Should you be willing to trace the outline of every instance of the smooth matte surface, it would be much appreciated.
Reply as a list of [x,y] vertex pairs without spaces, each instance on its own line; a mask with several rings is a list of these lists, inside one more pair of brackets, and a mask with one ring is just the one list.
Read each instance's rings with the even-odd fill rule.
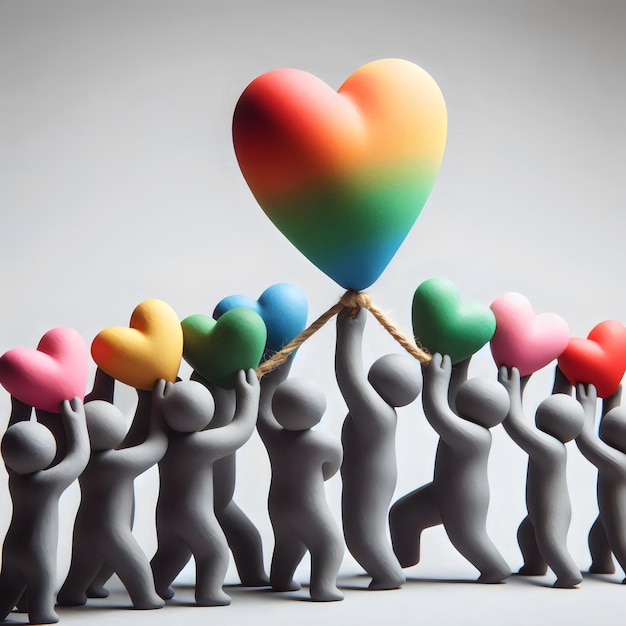
[[[416,286],[433,275],[451,278],[467,299],[488,304],[508,290],[525,294],[536,311],[553,311],[565,317],[573,334],[583,337],[602,319],[626,320],[623,284],[625,222],[623,165],[626,161],[624,4],[621,0],[529,2],[400,0],[351,2],[156,0],[86,0],[5,0],[0,5],[0,183],[1,353],[17,345],[34,346],[48,328],[64,325],[76,328],[87,340],[112,323],[125,323],[137,303],[156,296],[172,305],[180,319],[197,312],[211,313],[218,300],[232,293],[257,294],[276,282],[296,283],[306,291],[312,320],[337,301],[342,291],[291,246],[258,208],[237,166],[231,140],[231,115],[240,93],[255,76],[278,67],[304,68],[337,89],[348,74],[372,59],[394,56],[414,61],[433,75],[445,96],[449,120],[448,140],[440,174],[414,229],[369,293],[405,333],[411,332],[410,305]],[[320,605],[234,590],[232,607],[220,609],[167,608],[159,612],[114,611],[114,620],[127,624],[182,620],[218,617],[236,622],[319,624],[321,618],[351,624],[414,617],[417,605],[423,623],[500,624],[505,614],[509,624],[614,622],[624,600],[624,587],[587,577],[578,591],[560,591],[516,579],[499,586],[409,582],[400,592],[364,593],[347,590],[345,602]],[[522,564],[515,534],[523,515],[527,456],[496,427],[489,466],[491,495],[488,532],[514,570]],[[398,411],[398,496],[431,479],[436,439],[417,405]],[[256,434],[238,453],[236,500],[260,529],[268,564],[271,553],[271,528],[266,510],[270,464]],[[568,471],[572,512],[568,549],[582,569],[589,567],[587,533],[596,516],[596,471],[570,443]],[[329,411],[320,426],[337,435],[346,412],[333,373],[334,328],[330,323],[297,352],[292,375],[314,378],[326,391]],[[409,578],[474,580],[478,573],[458,555],[441,529],[433,529],[425,540],[421,564],[407,571]],[[155,552],[154,517],[156,469],[138,478],[136,536],[147,553]],[[61,498],[59,585],[67,569],[78,487],[74,484]],[[363,354],[367,363],[397,348],[388,335],[371,319]],[[524,393],[529,414],[551,391],[554,370],[546,368],[533,376]],[[112,622],[110,609],[61,610],[62,620]],[[488,348],[473,356],[469,376],[497,375]],[[115,399],[130,421],[137,394],[119,384]],[[367,587],[368,578],[351,578],[362,570],[346,555],[342,570],[349,584]],[[4,477],[0,483],[0,535],[7,529],[9,498]],[[339,511],[340,481],[335,476],[326,485],[332,510]],[[0,394],[0,423],[11,412],[8,395]],[[117,596],[94,604],[131,606],[127,598]],[[180,582],[192,583],[193,569],[184,572]],[[232,562],[226,581],[238,580]],[[296,579],[307,580],[306,565]]]

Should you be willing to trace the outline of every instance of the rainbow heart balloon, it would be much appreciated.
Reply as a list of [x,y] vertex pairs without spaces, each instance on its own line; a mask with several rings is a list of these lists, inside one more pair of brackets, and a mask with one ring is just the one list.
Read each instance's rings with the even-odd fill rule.
[[233,117],[234,148],[244,178],[262,209],[282,233],[315,265],[344,288],[359,291],[374,283],[394,255],[418,217],[431,191],[443,157],[447,127],[446,107],[441,91],[431,76],[417,65],[402,59],[382,59],[365,65],[349,76],[337,92],[315,76],[297,69],[278,69],[258,76],[240,95]]

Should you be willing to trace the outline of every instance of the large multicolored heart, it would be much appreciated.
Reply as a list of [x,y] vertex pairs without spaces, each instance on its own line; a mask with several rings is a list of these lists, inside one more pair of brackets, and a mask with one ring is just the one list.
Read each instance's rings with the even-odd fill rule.
[[383,59],[366,64],[349,77],[336,92],[315,76],[297,69],[278,69],[259,76],[244,90],[235,109],[233,123],[234,148],[242,173],[261,208],[291,243],[321,270],[346,289],[362,290],[374,283],[402,243],[421,211],[435,181],[444,152],[447,128],[446,106],[441,91],[430,75],[417,65],[402,59]]
[[129,327],[110,327],[103,330],[94,338],[91,348],[92,358],[103,371],[119,381],[138,389],[151,390],[158,379],[174,382],[179,370],[183,348],[183,334],[177,314],[166,302],[156,299],[142,301],[134,310],[130,319]]
[[491,353],[497,366],[517,367],[521,376],[529,375],[544,367],[557,358],[565,349],[570,338],[569,325],[560,315],[547,312],[536,315],[528,299],[520,293],[509,292],[495,299],[490,306],[496,318],[496,330],[490,342]]
[[621,322],[614,320],[607,320],[596,325],[591,331],[586,339],[578,337],[571,338],[565,350],[558,358],[558,366],[573,386],[579,383],[593,384],[596,388],[599,397],[604,398],[611,396],[617,389],[626,370],[626,328]]
[[53,413],[60,413],[60,405],[63,400],[69,400],[75,397],[84,398],[87,383],[89,354],[87,345],[84,339],[76,330],[66,327],[57,327],[44,334],[35,350],[26,348],[17,348],[7,351],[0,359],[0,382],[8,392],[19,400],[38,409]]
[[432,353],[437,352],[449,355],[453,364],[470,357],[490,340],[495,330],[495,316],[489,308],[479,303],[463,302],[455,284],[447,279],[431,278],[420,284],[414,294],[412,306],[412,319],[414,336],[418,342]]
[[280,283],[268,287],[257,300],[244,295],[231,295],[221,300],[217,305],[213,313],[214,319],[218,319],[226,312],[235,308],[244,307],[254,310],[260,315],[264,322],[267,330],[267,337],[263,359],[270,358],[279,351],[305,329],[307,319],[308,305],[305,293],[297,286],[286,283]]
[[184,339],[184,349],[183,356],[192,368],[208,381],[222,388],[229,389],[234,388],[236,372],[243,369],[256,368],[260,363],[268,336],[262,317],[252,309],[241,307],[227,311],[216,320],[206,315],[198,314],[187,317],[181,323]]

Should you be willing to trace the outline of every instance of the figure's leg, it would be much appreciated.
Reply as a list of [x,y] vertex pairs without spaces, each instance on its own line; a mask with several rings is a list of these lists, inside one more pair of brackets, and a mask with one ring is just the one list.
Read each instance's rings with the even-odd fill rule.
[[275,541],[270,574],[270,584],[275,591],[295,591],[300,589],[301,587],[293,578],[296,569],[306,552],[306,548],[301,539],[291,532],[289,528],[273,524]]
[[462,512],[456,521],[449,523],[444,520],[444,527],[452,543],[461,554],[482,573],[477,580],[482,583],[498,583],[511,575],[511,569],[487,534],[483,519],[474,523],[464,517]]
[[343,538],[329,512],[321,510],[317,512],[317,518],[310,517],[312,523],[302,525],[305,535],[305,542],[311,554],[310,594],[312,599],[318,601],[336,601],[343,600],[344,595],[337,587],[336,583],[338,574],[344,554],[344,545]]
[[94,577],[103,565],[104,559],[98,554],[94,552],[93,548],[89,549],[85,546],[75,546],[73,547],[71,563],[69,570],[65,580],[57,596],[57,603],[61,606],[79,606],[84,605],[87,601],[87,596],[85,591]]
[[39,558],[37,563],[34,564],[33,571],[27,572],[28,604],[28,609],[29,622],[32,624],[49,624],[58,622],[59,618],[54,609],[55,597],[56,557],[52,559]]
[[611,574],[615,572],[615,565],[613,560],[612,553],[604,526],[602,523],[600,516],[598,516],[591,527],[588,537],[588,543],[592,559],[592,562],[589,571],[593,573],[604,574]]
[[191,550],[176,534],[160,531],[158,534],[158,547],[156,552],[150,563],[154,578],[155,588],[159,596],[166,600],[171,599],[174,595],[174,591],[171,586],[176,578],[191,558]]
[[557,579],[553,586],[561,588],[570,588],[579,584],[583,579],[580,570],[572,558],[567,549],[567,533],[566,529],[556,529],[547,524],[545,528],[535,526],[535,534],[538,547],[546,562],[556,575]]
[[425,529],[442,523],[440,513],[435,500],[433,485],[431,483],[423,487],[407,494],[395,502],[391,508],[389,515],[390,530],[393,550],[402,567],[409,567],[418,563],[420,559],[421,532]]
[[8,567],[3,563],[2,571],[0,573],[0,621],[4,621],[16,605],[26,590],[26,581],[23,573]]
[[224,580],[228,566],[229,557],[228,546],[223,532],[216,519],[203,519],[197,518],[186,530],[185,535],[196,562],[196,582],[195,599],[197,604],[203,606],[224,606],[230,604],[231,598],[223,590]]
[[102,551],[107,554],[107,562],[111,565],[125,587],[135,608],[144,610],[164,607],[164,601],[156,594],[152,572],[146,556],[134,538],[129,528],[125,528],[119,533],[110,535],[106,544],[106,549]]
[[518,543],[523,557],[524,562],[519,571],[519,575],[530,576],[542,576],[546,574],[547,570],[547,563],[538,547],[535,532],[535,528],[527,515],[519,526],[517,534]]
[[262,543],[260,534],[256,527],[235,502],[231,500],[224,508],[215,510],[216,516],[221,526],[233,556],[241,582],[244,586],[253,587],[269,586],[269,579],[264,569]]
[[115,572],[107,563],[104,563],[88,588],[85,593],[88,598],[105,598],[109,596],[109,592],[105,586],[108,581]]

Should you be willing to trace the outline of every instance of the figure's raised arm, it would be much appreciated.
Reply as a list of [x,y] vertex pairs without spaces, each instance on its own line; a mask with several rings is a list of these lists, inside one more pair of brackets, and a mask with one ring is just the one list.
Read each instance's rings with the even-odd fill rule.
[[93,386],[91,392],[85,396],[84,403],[94,400],[102,400],[113,404],[114,400],[115,379],[98,367],[95,374]]
[[620,384],[614,393],[603,400],[602,407],[602,414],[603,416],[613,409],[621,405],[622,385]]
[[362,348],[363,336],[367,313],[366,309],[359,309],[356,315],[349,309],[343,309],[337,316],[336,327],[337,331],[336,340],[335,365],[336,378],[338,385],[354,421],[358,424],[359,416],[364,412],[371,412],[371,407],[384,402],[368,381],[363,365]]
[[[584,414],[584,422],[582,430],[576,441],[578,448],[588,461],[598,468],[624,476],[626,472],[626,454],[609,445],[597,436],[595,430],[597,393],[594,385],[578,383],[576,387],[576,397],[583,408]],[[605,413],[602,419],[601,428],[610,429],[616,414]],[[619,407],[614,408],[619,411]]]
[[510,406],[508,413],[502,424],[507,433],[515,443],[530,455],[543,449],[547,443],[544,435],[528,422],[524,414],[522,402],[522,384],[518,369],[514,367],[509,369],[505,366],[500,366],[498,373],[498,380],[505,388],[509,394]]
[[17,399],[15,396],[11,395],[11,412],[7,428],[18,422],[30,420],[32,410],[31,406]]
[[61,417],[65,431],[67,443],[65,454],[58,464],[40,473],[40,479],[56,486],[63,490],[67,487],[83,472],[90,458],[90,447],[83,402],[78,398],[74,398],[70,401],[64,400],[61,404]]
[[278,432],[283,430],[279,423],[275,419],[272,408],[272,401],[274,393],[279,385],[287,379],[293,362],[293,357],[289,357],[286,361],[270,372],[262,377],[260,381],[260,394],[258,416],[257,429],[264,442],[274,432]]
[[217,453],[218,458],[235,451],[248,441],[254,430],[259,408],[260,384],[255,372],[252,368],[246,371],[241,370],[237,372],[235,388],[236,394],[236,404],[235,413],[232,422],[222,427],[201,432],[203,444],[212,452]]
[[[124,465],[139,475],[160,461],[167,449],[168,442],[167,429],[163,416],[162,406],[166,388],[165,380],[161,379],[156,381],[153,389],[150,393],[150,417],[148,433],[144,441],[131,447],[124,447],[117,450],[115,456],[116,462]],[[144,404],[148,402],[144,393],[139,395],[139,404],[143,400]],[[122,445],[126,444],[127,436]]]
[[424,385],[422,395],[424,413],[428,422],[444,441],[450,445],[463,444],[467,443],[467,436],[473,432],[476,426],[461,418],[453,412],[448,402],[448,391],[452,370],[452,364],[449,356],[435,353],[429,364],[424,367]]

